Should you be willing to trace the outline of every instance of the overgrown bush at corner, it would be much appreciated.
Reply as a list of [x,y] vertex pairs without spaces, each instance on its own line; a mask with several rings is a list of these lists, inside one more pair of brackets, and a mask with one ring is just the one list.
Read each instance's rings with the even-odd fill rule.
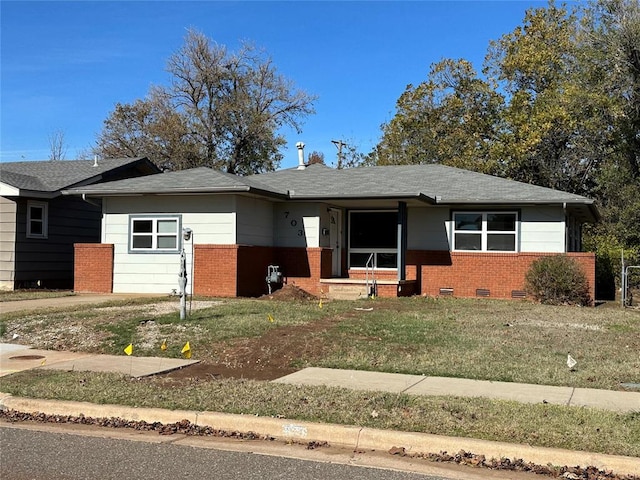
[[590,305],[592,301],[589,295],[589,286],[586,275],[578,262],[564,254],[539,258],[532,263],[525,276],[525,288],[532,297],[544,304],[561,305]]

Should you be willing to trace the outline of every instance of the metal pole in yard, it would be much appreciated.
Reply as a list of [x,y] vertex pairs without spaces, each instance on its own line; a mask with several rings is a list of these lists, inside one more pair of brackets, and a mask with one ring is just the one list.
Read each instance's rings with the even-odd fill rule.
[[621,253],[621,304],[624,309],[625,305],[625,295],[626,291],[625,280],[625,274],[624,255],[624,251],[622,248]]
[[185,320],[186,316],[186,289],[187,279],[186,260],[186,256],[184,248],[181,250],[180,263],[179,284],[180,290],[180,320]]

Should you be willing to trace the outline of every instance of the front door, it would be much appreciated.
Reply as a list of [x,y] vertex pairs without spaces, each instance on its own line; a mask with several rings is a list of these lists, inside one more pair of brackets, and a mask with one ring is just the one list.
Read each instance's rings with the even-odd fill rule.
[[341,247],[342,239],[342,220],[341,211],[336,209],[330,209],[330,226],[329,230],[330,244],[332,251],[332,276],[336,277],[340,277],[342,273],[341,271],[342,261],[342,245]]

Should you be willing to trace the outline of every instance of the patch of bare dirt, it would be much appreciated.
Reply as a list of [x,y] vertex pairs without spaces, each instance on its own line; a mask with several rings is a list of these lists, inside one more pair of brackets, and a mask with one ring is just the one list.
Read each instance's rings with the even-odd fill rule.
[[326,347],[321,335],[341,319],[337,318],[326,319],[297,326],[285,326],[272,329],[260,337],[239,339],[227,345],[221,346],[217,356],[223,360],[217,363],[206,361],[163,375],[169,378],[184,380],[208,380],[218,378],[240,378],[260,380],[272,380],[287,375],[296,371],[291,365],[294,360],[301,359],[310,359],[322,357]]
[[[169,378],[187,381],[209,380],[217,378],[241,378],[259,380],[273,380],[297,371],[291,365],[294,360],[306,360],[322,357],[327,347],[321,335],[343,319],[339,316],[296,326],[285,326],[272,329],[260,337],[239,339],[229,344],[219,346],[220,350],[216,356],[222,360],[216,363],[206,360],[202,362],[164,375]],[[318,300],[314,296],[296,286],[288,285],[283,288],[260,298],[266,300]]]
[[290,300],[318,300],[318,298],[310,293],[294,285],[286,285],[281,288],[275,291],[270,294],[263,295],[260,299],[269,300],[279,300],[283,301]]

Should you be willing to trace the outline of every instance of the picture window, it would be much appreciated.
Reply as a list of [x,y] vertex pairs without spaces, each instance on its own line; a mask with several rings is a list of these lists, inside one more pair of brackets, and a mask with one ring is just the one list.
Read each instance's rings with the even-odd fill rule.
[[398,260],[397,235],[398,211],[351,211],[349,218],[349,268],[365,268],[372,254],[372,261],[369,266],[380,269],[385,268],[396,269]]

